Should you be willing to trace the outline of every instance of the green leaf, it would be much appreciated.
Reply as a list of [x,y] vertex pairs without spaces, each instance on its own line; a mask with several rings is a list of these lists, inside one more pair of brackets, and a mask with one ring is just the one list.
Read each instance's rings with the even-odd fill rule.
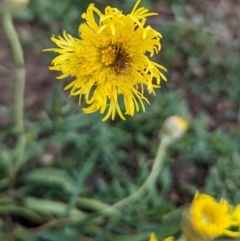
[[[26,198],[25,203],[28,208],[38,213],[47,217],[63,217],[67,208],[67,206],[68,204],[61,202],[58,201],[44,200],[31,197],[27,197],[29,198]],[[69,214],[69,216],[79,221],[84,218],[87,216],[82,212],[79,210],[75,208],[72,208]]]
[[0,208],[0,214],[5,214],[10,215],[8,214],[15,215],[16,215],[27,218],[33,221],[42,222],[43,222],[43,220],[41,216],[36,213],[36,212],[31,210],[28,208],[21,206],[17,206],[13,204],[8,204],[10,205],[1,205]]
[[73,180],[68,173],[64,170],[59,169],[55,168],[41,168],[32,171],[24,178],[27,183],[33,184],[46,184],[51,186],[55,185],[59,186],[65,191],[69,193],[72,193],[77,188]]

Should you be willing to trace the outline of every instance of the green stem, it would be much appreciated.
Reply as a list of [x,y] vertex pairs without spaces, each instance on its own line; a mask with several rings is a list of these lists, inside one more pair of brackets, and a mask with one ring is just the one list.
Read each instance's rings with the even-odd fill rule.
[[23,51],[16,31],[14,27],[11,14],[6,7],[4,10],[3,15],[3,25],[5,29],[6,34],[9,39],[11,46],[15,63],[16,65],[16,73],[15,94],[15,109],[14,111],[15,125],[17,132],[21,134],[22,133],[24,132],[23,114],[24,98],[25,76],[25,71],[24,62]]
[[15,127],[18,138],[15,167],[11,179],[11,185],[13,185],[20,166],[21,166],[23,159],[25,150],[26,138],[24,131],[24,99],[25,77],[25,70],[23,50],[19,39],[13,23],[12,16],[9,9],[9,12],[8,10],[7,2],[2,14],[3,16],[3,24],[6,34],[9,39],[16,67],[16,77],[14,98],[14,113]]
[[[100,216],[108,214],[112,214],[113,218],[115,215],[115,218],[119,218],[119,214],[117,210],[117,208],[119,208],[127,205],[139,198],[144,194],[148,187],[149,187],[155,184],[157,178],[162,168],[167,147],[169,144],[169,137],[165,135],[163,135],[160,143],[159,144],[156,156],[153,162],[153,165],[150,173],[146,180],[136,192],[123,199],[112,205],[111,206],[103,207],[99,210],[99,204],[97,210],[98,212],[92,215],[89,219],[94,218],[96,218]],[[69,204],[68,211],[68,212],[77,200],[75,199],[77,195],[73,194],[72,199]],[[93,207],[94,205],[92,206],[89,202],[89,205]],[[88,219],[84,220],[86,222],[87,220]]]
[[127,205],[125,204],[129,204],[137,199],[139,199],[151,185],[154,185],[159,174],[162,168],[164,161],[165,153],[169,142],[167,137],[163,135],[161,142],[160,141],[156,156],[154,160],[152,168],[150,173],[148,177],[138,190],[134,193],[123,199],[108,208],[117,208]]
[[[98,200],[92,199],[90,198],[78,197],[77,202],[76,202],[78,206],[84,209],[86,209],[99,212],[110,207],[109,205],[102,202]],[[113,209],[109,209],[109,213],[108,211],[109,216],[116,216],[120,214],[117,210]],[[1,200],[0,198],[0,202],[1,204]]]

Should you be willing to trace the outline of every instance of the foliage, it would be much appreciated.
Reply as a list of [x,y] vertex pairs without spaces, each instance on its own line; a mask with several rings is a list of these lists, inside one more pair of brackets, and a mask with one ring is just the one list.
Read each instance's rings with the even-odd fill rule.
[[[235,38],[226,42],[217,35],[207,33],[203,31],[208,24],[205,14],[196,2],[184,1],[142,1],[150,10],[162,3],[178,21],[171,19],[170,25],[158,23],[157,27],[163,36],[162,52],[157,60],[168,69],[168,82],[162,84],[162,88],[156,91],[156,97],[148,96],[151,105],[147,107],[145,113],[139,113],[125,121],[121,120],[102,122],[99,114],[88,115],[81,113],[75,98],[68,98],[59,87],[63,83],[57,83],[52,91],[52,98],[44,103],[44,107],[39,113],[26,109],[26,117],[27,147],[19,170],[14,170],[14,162],[18,154],[16,134],[12,124],[1,127],[0,136],[0,240],[31,241],[123,240],[139,241],[148,240],[150,233],[154,231],[160,240],[168,235],[179,234],[180,229],[179,225],[181,210],[178,206],[190,201],[196,190],[203,190],[217,198],[224,197],[235,204],[240,202],[238,191],[240,185],[238,176],[240,152],[239,121],[239,55],[234,48]],[[39,26],[38,33],[43,41],[30,45],[39,44],[37,49],[46,47],[49,37],[53,34],[59,34],[64,29],[76,35],[81,13],[86,9],[90,1],[46,1],[32,0],[27,8],[15,16],[15,20],[22,24],[27,23],[33,26]],[[115,209],[101,216],[101,211],[137,190],[149,174],[151,165],[157,150],[162,123],[168,116],[177,114],[189,119],[191,123],[190,129],[184,137],[169,148],[165,159],[165,164],[155,186],[150,190],[148,195],[135,203],[119,210]],[[0,105],[0,115],[4,118],[11,114],[11,106]],[[190,6],[196,9],[195,18],[190,21],[185,12]],[[127,10],[133,1],[116,1],[115,5]],[[103,0],[95,3],[103,8],[108,4],[112,5],[111,1]],[[45,66],[49,65],[49,58],[42,53]],[[2,75],[8,75],[4,65],[0,70]],[[185,172],[190,173],[187,179],[183,178]],[[220,18],[220,25],[227,24]],[[194,178],[197,173],[200,179]],[[228,31],[235,31],[229,27]],[[71,204],[74,199],[76,205]],[[179,165],[184,167],[178,170]]]

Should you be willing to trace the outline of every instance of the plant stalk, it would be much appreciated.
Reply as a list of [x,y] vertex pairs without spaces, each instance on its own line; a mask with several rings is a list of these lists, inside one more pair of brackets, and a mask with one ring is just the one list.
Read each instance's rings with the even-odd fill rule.
[[4,10],[2,14],[3,18],[3,25],[11,46],[14,60],[16,67],[16,75],[14,87],[15,88],[14,95],[14,115],[15,129],[18,139],[16,151],[16,159],[14,171],[11,180],[11,185],[13,185],[15,179],[19,168],[21,166],[25,150],[26,141],[26,137],[24,133],[24,100],[25,78],[25,68],[23,50],[17,33],[13,23],[12,15],[9,8],[6,2]]
[[121,200],[109,207],[110,208],[117,208],[128,205],[134,201],[138,199],[140,199],[150,186],[155,184],[158,176],[162,168],[164,162],[165,152],[166,154],[166,149],[168,145],[168,138],[164,135],[163,135],[158,147],[157,153],[155,158],[153,164],[151,171],[149,175],[145,181],[137,191],[125,198]]
[[9,39],[11,46],[14,59],[16,67],[16,73],[15,94],[14,106],[15,108],[14,113],[15,125],[17,133],[22,134],[24,131],[24,120],[23,116],[24,100],[25,77],[25,70],[24,61],[23,50],[12,20],[12,16],[10,12],[8,11],[6,6],[4,13],[3,11],[3,23],[5,31],[6,34]]

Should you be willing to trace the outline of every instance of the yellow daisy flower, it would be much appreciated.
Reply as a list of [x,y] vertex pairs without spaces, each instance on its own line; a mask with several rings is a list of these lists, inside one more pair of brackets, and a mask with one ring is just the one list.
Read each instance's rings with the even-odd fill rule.
[[[149,241],[158,241],[158,240],[153,232],[152,234],[151,232],[150,239]],[[170,236],[166,238],[162,241],[174,241],[174,237]]]
[[[182,229],[187,239],[192,240],[208,240],[224,235],[231,237],[236,237],[240,235],[239,232],[230,230],[228,229],[236,223],[233,218],[232,208],[225,199],[222,199],[218,202],[212,197],[206,194],[201,194],[197,192],[194,198],[188,211],[188,217],[184,216],[182,223]],[[188,222],[189,220],[192,226],[191,228]]]
[[148,241],[158,241],[154,233],[151,233],[150,238],[150,240]]
[[[114,119],[117,112],[122,119],[125,120],[124,114],[133,116],[135,112],[139,112],[139,103],[145,112],[144,101],[149,104],[148,100],[144,95],[145,86],[149,93],[154,93],[154,88],[159,88],[161,79],[166,80],[166,78],[160,71],[167,71],[163,66],[150,60],[148,56],[152,56],[160,51],[161,46],[160,44],[161,34],[146,24],[146,18],[158,14],[151,12],[143,7],[137,8],[141,0],[137,0],[130,14],[125,15],[119,9],[106,6],[104,14],[91,3],[86,12],[81,17],[86,21],[79,26],[79,32],[80,38],[75,38],[63,31],[63,36],[53,37],[50,39],[59,47],[45,49],[45,51],[52,51],[59,54],[53,60],[49,70],[61,71],[63,73],[57,78],[62,79],[68,76],[76,78],[64,88],[70,90],[70,96],[79,96],[79,105],[84,97],[87,107],[82,109],[86,113],[91,113],[99,110],[101,114],[106,113],[103,120]],[[119,99],[120,95],[123,102],[125,111],[120,110]]]
[[239,226],[239,230],[240,228],[240,204],[238,204],[238,205],[234,207],[233,213],[233,217],[236,223],[236,226]]
[[168,237],[163,240],[164,241],[174,241],[175,238],[171,236]]

